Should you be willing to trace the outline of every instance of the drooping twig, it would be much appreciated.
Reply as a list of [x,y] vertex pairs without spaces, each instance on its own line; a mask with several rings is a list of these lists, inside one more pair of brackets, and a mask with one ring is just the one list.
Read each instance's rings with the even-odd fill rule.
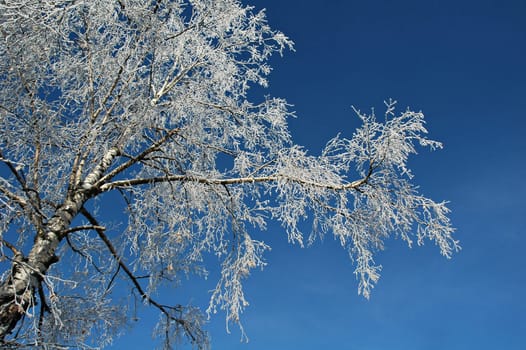
[[[170,320],[175,322],[184,328],[186,334],[187,334],[193,343],[197,342],[200,337],[193,332],[190,328],[191,326],[184,320],[173,316],[169,310],[181,311],[183,307],[179,305],[175,306],[168,306],[159,303],[148,295],[138,281],[138,279],[125,263],[103,230],[95,229],[99,237],[104,243],[119,266],[123,270],[142,298],[155,307],[161,312]],[[100,226],[96,218],[84,208],[80,208],[80,213],[95,227]]]

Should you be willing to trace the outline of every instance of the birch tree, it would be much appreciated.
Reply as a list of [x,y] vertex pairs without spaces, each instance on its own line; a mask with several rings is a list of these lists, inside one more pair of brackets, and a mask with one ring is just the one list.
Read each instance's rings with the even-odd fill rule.
[[[400,237],[410,245],[432,241],[447,259],[458,249],[445,202],[436,202],[418,193],[406,160],[418,147],[441,148],[441,143],[427,139],[423,113],[395,109],[395,101],[386,101],[386,113],[380,117],[354,110],[362,125],[347,137],[336,136],[315,156],[293,143],[286,122],[293,113],[285,99],[253,96],[250,87],[267,85],[270,56],[294,48],[291,39],[268,26],[264,13],[234,0],[0,0],[0,234],[3,277],[0,286],[0,341],[3,348],[81,348],[104,347],[132,321],[136,299],[160,312],[156,332],[167,349],[183,338],[201,348],[209,346],[203,326],[208,315],[223,311],[228,324],[237,324],[247,303],[242,284],[253,269],[265,267],[264,252],[269,249],[261,234],[269,222],[279,222],[290,244],[309,245],[324,235],[335,235],[354,263],[359,293],[368,298],[381,270],[373,258],[389,237]],[[183,275],[206,275],[209,261],[217,261],[221,274],[206,310],[155,299],[154,292],[162,285],[179,286]],[[128,288],[130,299],[120,300],[114,290]],[[313,227],[307,234],[301,231],[307,221]]]

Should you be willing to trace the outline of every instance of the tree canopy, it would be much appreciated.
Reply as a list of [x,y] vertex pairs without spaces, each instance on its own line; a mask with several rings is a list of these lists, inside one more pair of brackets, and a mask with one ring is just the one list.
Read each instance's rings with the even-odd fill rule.
[[[446,203],[433,201],[418,192],[406,160],[420,146],[440,149],[441,143],[427,139],[423,113],[409,110],[395,111],[395,101],[387,100],[385,116],[354,110],[362,125],[348,137],[336,136],[315,156],[293,142],[286,121],[294,114],[285,99],[249,94],[251,86],[267,86],[270,56],[293,48],[293,42],[284,34],[269,27],[264,13],[235,0],[9,0],[0,0],[0,233],[4,273],[0,288],[0,340],[4,347],[88,348],[110,344],[114,335],[131,321],[133,311],[113,295],[116,288],[129,288],[132,295],[159,311],[161,317],[156,331],[168,349],[182,336],[203,349],[209,342],[203,327],[207,315],[223,310],[229,323],[238,323],[247,304],[242,285],[252,269],[265,267],[264,252],[270,248],[258,234],[271,222],[280,222],[289,242],[305,246],[328,234],[336,237],[354,262],[359,292],[368,298],[379,277],[380,267],[375,264],[374,255],[390,236],[400,237],[410,245],[431,239],[448,259],[459,247],[453,236]],[[161,284],[179,286],[182,275],[207,275],[207,255],[217,256],[222,271],[206,311],[178,304],[167,305],[151,296]],[[99,209],[111,200],[113,219]],[[300,229],[306,221],[313,227],[308,236]]]

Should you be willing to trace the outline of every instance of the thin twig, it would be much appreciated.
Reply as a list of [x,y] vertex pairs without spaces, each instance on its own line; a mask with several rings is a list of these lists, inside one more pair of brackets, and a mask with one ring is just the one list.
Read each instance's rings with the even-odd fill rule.
[[[180,325],[181,325],[193,342],[197,342],[197,338],[190,329],[188,324],[185,320],[174,317],[168,310],[175,310],[180,311],[182,306],[172,307],[160,304],[149,296],[144,290],[138,281],[137,278],[124,262],[122,258],[117,251],[103,230],[95,229],[99,236],[99,237],[104,243],[120,267],[124,272],[137,290],[142,298],[162,312],[166,317]],[[97,221],[85,208],[81,208],[80,213],[94,226],[100,226]]]

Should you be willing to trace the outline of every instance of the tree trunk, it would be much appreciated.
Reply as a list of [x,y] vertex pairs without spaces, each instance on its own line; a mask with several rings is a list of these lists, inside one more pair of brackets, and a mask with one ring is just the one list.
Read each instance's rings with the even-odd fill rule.
[[69,227],[73,218],[77,215],[87,198],[86,191],[79,190],[60,206],[41,232],[38,232],[28,256],[24,257],[22,253],[16,252],[9,277],[0,285],[0,343],[4,341],[5,337],[11,333],[27,310],[35,304],[35,293],[38,289],[43,278],[52,264],[59,260],[55,253],[60,242],[65,236],[65,232]]
[[105,153],[100,162],[73,190],[69,191],[64,202],[57,209],[52,217],[36,235],[32,248],[26,258],[19,252],[15,251],[11,272],[9,276],[0,286],[0,344],[4,341],[5,337],[10,334],[27,310],[35,304],[35,293],[38,289],[43,278],[52,264],[59,260],[55,254],[57,247],[64,237],[72,221],[89,198],[95,195],[97,191],[94,186],[110,166],[114,159],[121,153],[117,147],[112,147]]

